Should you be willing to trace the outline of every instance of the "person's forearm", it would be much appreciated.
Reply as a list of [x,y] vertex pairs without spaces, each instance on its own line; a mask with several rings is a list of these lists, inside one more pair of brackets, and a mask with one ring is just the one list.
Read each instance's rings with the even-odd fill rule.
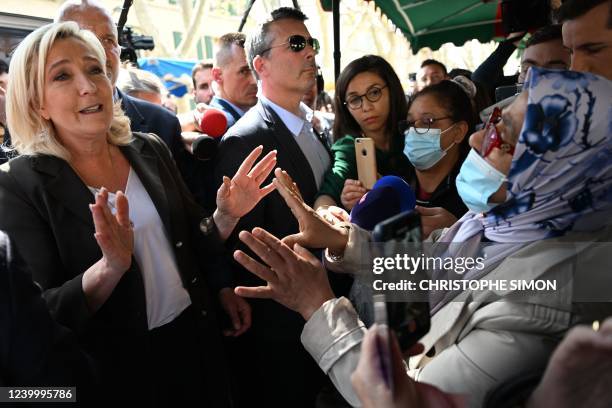
[[108,299],[117,285],[124,273],[118,272],[112,269],[104,259],[102,258],[88,269],[83,275],[82,282],[82,286],[88,306],[91,312],[97,311]]
[[507,61],[517,47],[511,42],[501,42],[493,52],[474,72],[471,79],[474,81],[479,82],[490,90],[494,90],[497,85],[503,76],[503,68]]
[[213,218],[219,232],[219,235],[222,241],[225,242],[232,232],[238,223],[239,218],[235,218],[223,213],[218,209],[216,209],[213,215]]
[[350,226],[346,225],[341,225],[335,229],[339,232],[334,235],[334,243],[328,247],[328,252],[333,256],[343,256],[345,250],[349,240],[349,236]]
[[336,388],[352,406],[360,406],[361,404],[351,384],[351,376],[357,365],[359,358],[362,340],[365,333],[365,328],[347,298],[338,298],[324,303],[307,321],[301,335],[302,344],[324,372],[329,376]]

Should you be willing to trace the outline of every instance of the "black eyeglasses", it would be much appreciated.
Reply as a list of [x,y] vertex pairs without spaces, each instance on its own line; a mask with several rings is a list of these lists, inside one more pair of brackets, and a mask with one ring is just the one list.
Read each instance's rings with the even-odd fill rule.
[[426,117],[413,121],[403,120],[399,122],[399,128],[401,133],[403,133],[412,127],[414,128],[417,134],[424,134],[428,132],[433,124],[437,121],[447,119],[453,119],[449,116],[444,116],[439,118],[431,117]]
[[359,95],[350,95],[347,99],[343,104],[354,110],[362,108],[363,103],[363,99],[364,97],[369,101],[373,103],[378,101],[382,95],[382,90],[388,86],[386,85],[381,87],[375,86],[371,87],[365,94]]
[[296,53],[300,52],[305,49],[307,44],[311,46],[316,54],[318,54],[320,48],[319,41],[315,38],[306,38],[301,35],[291,35],[286,42],[272,46],[261,51],[261,55],[262,55],[272,49],[286,45],[287,45],[290,50]]

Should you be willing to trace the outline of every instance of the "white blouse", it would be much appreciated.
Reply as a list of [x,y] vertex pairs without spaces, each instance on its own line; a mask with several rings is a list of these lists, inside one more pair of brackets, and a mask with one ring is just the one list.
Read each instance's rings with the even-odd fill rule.
[[[134,256],[141,272],[144,282],[149,330],[159,327],[174,320],[184,310],[191,304],[189,295],[182,283],[173,251],[163,224],[155,206],[136,173],[130,168],[125,194],[129,202],[129,218],[133,224],[134,236]],[[115,211],[116,194],[109,192],[109,207],[114,215]],[[99,189],[88,187],[95,194]]]

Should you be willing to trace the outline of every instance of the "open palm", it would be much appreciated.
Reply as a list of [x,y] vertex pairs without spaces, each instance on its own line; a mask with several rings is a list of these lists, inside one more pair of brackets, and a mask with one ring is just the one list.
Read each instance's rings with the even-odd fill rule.
[[263,146],[258,146],[245,159],[232,179],[226,176],[223,177],[223,183],[217,193],[216,201],[218,210],[227,215],[233,218],[239,218],[245,215],[253,209],[259,202],[264,197],[275,189],[275,186],[271,183],[263,187],[260,187],[274,168],[276,164],[276,150],[271,151],[265,156],[254,166],[255,161],[259,158],[263,150]]

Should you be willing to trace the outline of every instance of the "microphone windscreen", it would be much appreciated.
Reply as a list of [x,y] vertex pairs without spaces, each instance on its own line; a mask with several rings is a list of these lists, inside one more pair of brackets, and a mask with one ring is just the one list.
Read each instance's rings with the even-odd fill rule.
[[200,160],[208,160],[213,159],[215,155],[217,150],[218,140],[214,138],[207,135],[203,135],[195,140],[192,145],[192,152],[193,156]]
[[400,206],[401,212],[413,210],[416,204],[416,196],[414,192],[408,183],[403,179],[397,176],[389,175],[381,178],[377,181],[373,187],[374,190],[379,187],[388,186],[392,187],[398,193],[400,201]]
[[378,180],[370,191],[364,195],[361,199],[353,208],[350,214],[350,222],[351,222],[367,230],[371,230],[379,223],[402,212],[414,209],[416,202],[416,198],[414,193],[408,184],[402,178],[395,176],[385,176]]
[[361,199],[353,208],[350,214],[350,222],[355,224],[366,230],[371,231],[378,223],[399,213],[400,211],[400,200],[397,192],[391,186],[384,186],[372,190],[366,193]]
[[200,128],[202,132],[211,137],[216,138],[223,136],[227,129],[227,119],[225,115],[222,111],[215,109],[207,109],[200,120]]

